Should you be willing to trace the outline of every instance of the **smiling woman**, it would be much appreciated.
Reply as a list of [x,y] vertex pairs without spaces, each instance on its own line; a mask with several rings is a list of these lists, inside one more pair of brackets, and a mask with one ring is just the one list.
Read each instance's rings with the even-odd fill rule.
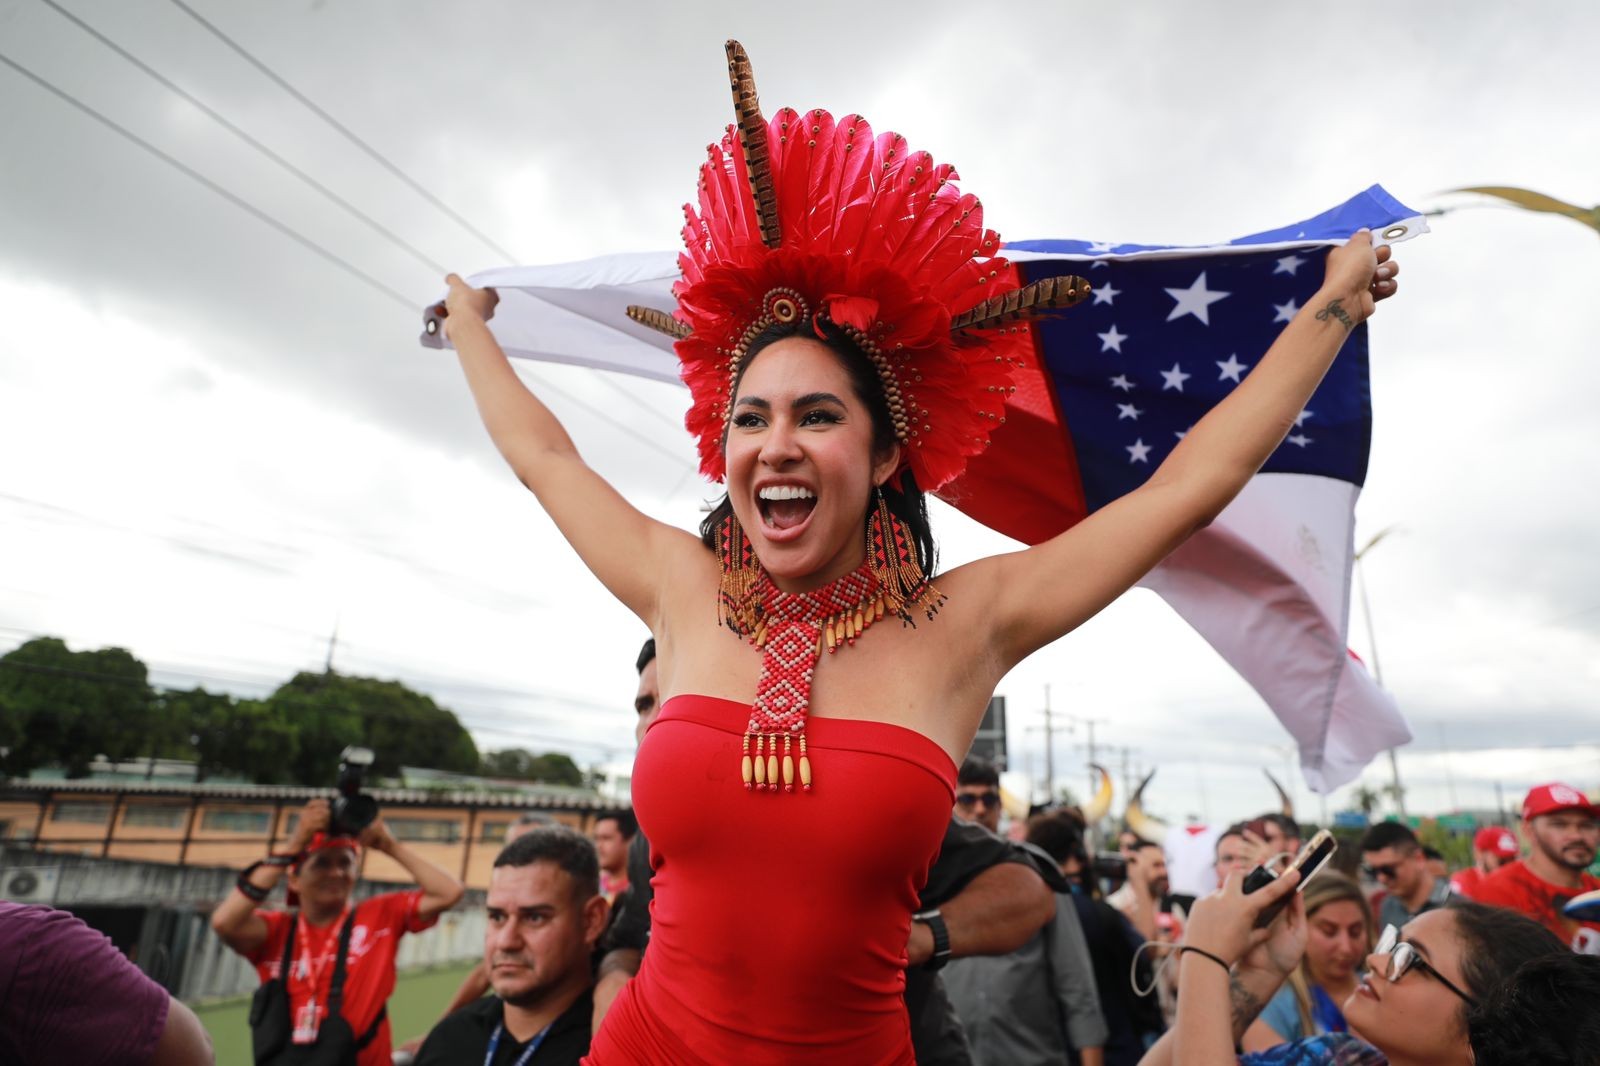
[[1050,541],[936,575],[923,493],[949,485],[1006,425],[1016,374],[1037,360],[1027,316],[1069,306],[1089,295],[1082,278],[1051,278],[1023,287],[975,197],[956,188],[954,170],[852,114],[838,120],[819,109],[762,115],[744,49],[728,42],[737,122],[701,169],[698,208],[688,207],[676,313],[630,307],[630,316],[675,338],[703,472],[728,490],[697,538],[643,516],[582,462],[562,426],[514,373],[486,324],[498,297],[451,276],[444,321],[492,439],[589,568],[655,634],[662,709],[641,744],[633,778],[635,807],[652,848],[655,930],[641,970],[613,1004],[593,1044],[593,1063],[838,1060],[866,1064],[913,1061],[902,991],[911,916],[950,814],[955,776],[999,679],[1022,659],[1090,618],[1226,506],[1278,445],[1353,328],[1395,289],[1395,264],[1362,233],[1328,256],[1323,290],[1290,323],[1243,384],[1194,427],[1148,482]]

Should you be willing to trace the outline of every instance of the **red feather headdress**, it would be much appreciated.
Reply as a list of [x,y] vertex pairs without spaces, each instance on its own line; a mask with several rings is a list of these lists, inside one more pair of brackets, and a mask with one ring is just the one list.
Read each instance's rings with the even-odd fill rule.
[[931,492],[958,476],[1003,419],[1013,370],[1034,354],[1018,318],[1082,301],[1091,289],[1081,277],[1057,277],[1022,287],[1015,267],[997,254],[1001,238],[985,228],[979,199],[956,189],[954,168],[908,146],[898,133],[875,134],[858,114],[836,121],[827,111],[782,109],[769,121],[762,117],[748,58],[738,41],[726,43],[737,118],[700,168],[698,210],[687,204],[675,314],[630,306],[630,318],[672,335],[692,401],[685,425],[698,438],[701,472],[719,482],[725,475],[723,448],[734,384],[749,342],[772,325],[806,326],[815,317],[833,322],[866,352],[880,376],[904,459],[921,489]]

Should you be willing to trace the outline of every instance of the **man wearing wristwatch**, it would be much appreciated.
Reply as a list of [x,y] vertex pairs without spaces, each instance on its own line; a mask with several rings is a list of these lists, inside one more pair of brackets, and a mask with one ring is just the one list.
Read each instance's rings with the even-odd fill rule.
[[[301,1046],[319,1043],[334,986],[341,985],[341,1014],[355,1039],[358,1066],[390,1066],[392,1037],[384,1006],[395,985],[395,957],[400,936],[425,930],[464,895],[461,883],[396,840],[378,817],[357,838],[329,834],[330,806],[327,799],[313,799],[304,806],[287,853],[268,857],[241,873],[235,889],[212,914],[211,926],[227,945],[254,965],[263,984],[283,979],[287,996],[289,1042]],[[389,855],[415,879],[417,890],[376,895],[352,904],[361,847],[368,847]],[[257,909],[287,870],[292,911]]]

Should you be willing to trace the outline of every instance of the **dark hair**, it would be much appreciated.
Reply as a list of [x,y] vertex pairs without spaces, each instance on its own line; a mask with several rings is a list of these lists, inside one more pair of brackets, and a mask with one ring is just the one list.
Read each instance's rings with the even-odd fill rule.
[[[736,395],[743,376],[762,350],[779,340],[797,335],[817,340],[833,352],[848,375],[854,394],[867,409],[873,426],[873,455],[886,454],[897,441],[882,381],[868,356],[837,325],[820,318],[804,324],[804,331],[794,326],[775,325],[762,332],[748,345],[729,397]],[[933,577],[937,563],[937,553],[927,509],[925,494],[919,489],[911,472],[907,469],[898,480],[892,477],[882,487],[882,495],[890,511],[906,526],[923,573]],[[721,527],[733,508],[726,493],[700,524],[701,541],[715,552]]]
[[[1528,962],[1571,950],[1539,922],[1517,912],[1455,898],[1446,907],[1455,917],[1457,937],[1460,942],[1461,968],[1467,991],[1480,1003],[1510,983],[1514,975]],[[1466,1026],[1467,1012],[1463,1004],[1462,1023]]]
[[1429,860],[1438,860],[1442,861],[1444,858],[1443,854],[1437,849],[1431,846],[1423,845],[1422,852],[1425,858]]
[[636,673],[642,674],[644,670],[656,657],[656,645],[655,638],[651,637],[645,641],[636,659]]
[[976,756],[970,756],[963,762],[958,774],[958,785],[980,785],[999,788],[999,775],[993,763]]
[[1468,1037],[1478,1066],[1549,1066],[1553,1064],[1600,1064],[1600,957],[1564,951],[1523,962],[1509,981],[1502,984],[1468,1012]]
[[1246,831],[1251,831],[1250,823],[1244,822],[1237,822],[1226,827],[1216,838],[1213,857],[1215,861],[1220,854],[1220,846],[1223,839],[1230,836],[1237,836],[1243,838]]
[[551,863],[568,874],[574,883],[575,899],[586,900],[599,893],[599,866],[594,844],[586,837],[564,825],[537,827],[504,846],[494,861],[493,867],[523,867],[542,861]]
[[1080,824],[1062,811],[1058,810],[1038,815],[1028,820],[1025,841],[1043,850],[1059,865],[1071,857],[1077,859],[1081,866],[1080,877],[1082,886],[1093,895],[1096,887]]
[[1126,846],[1130,850],[1137,853],[1150,849],[1156,849],[1161,850],[1162,846],[1156,843],[1140,838],[1131,844]]
[[1281,813],[1269,813],[1261,816],[1257,821],[1264,824],[1276,825],[1286,838],[1301,839],[1303,835],[1299,825],[1292,817]]
[[1372,852],[1394,847],[1406,854],[1420,849],[1420,845],[1415,833],[1407,826],[1398,822],[1382,822],[1370,827],[1359,843],[1359,850],[1363,852]]
[[631,840],[636,834],[638,830],[637,818],[631,810],[621,809],[619,810],[602,812],[595,818],[595,824],[608,820],[616,822],[620,834],[626,840]]

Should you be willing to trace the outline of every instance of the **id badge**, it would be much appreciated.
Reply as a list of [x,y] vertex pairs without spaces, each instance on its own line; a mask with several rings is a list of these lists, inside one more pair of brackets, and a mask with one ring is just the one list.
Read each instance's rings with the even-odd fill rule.
[[317,1037],[319,1008],[315,1000],[308,1000],[295,1014],[295,1020],[292,1032],[292,1044],[308,1044],[315,1043]]

